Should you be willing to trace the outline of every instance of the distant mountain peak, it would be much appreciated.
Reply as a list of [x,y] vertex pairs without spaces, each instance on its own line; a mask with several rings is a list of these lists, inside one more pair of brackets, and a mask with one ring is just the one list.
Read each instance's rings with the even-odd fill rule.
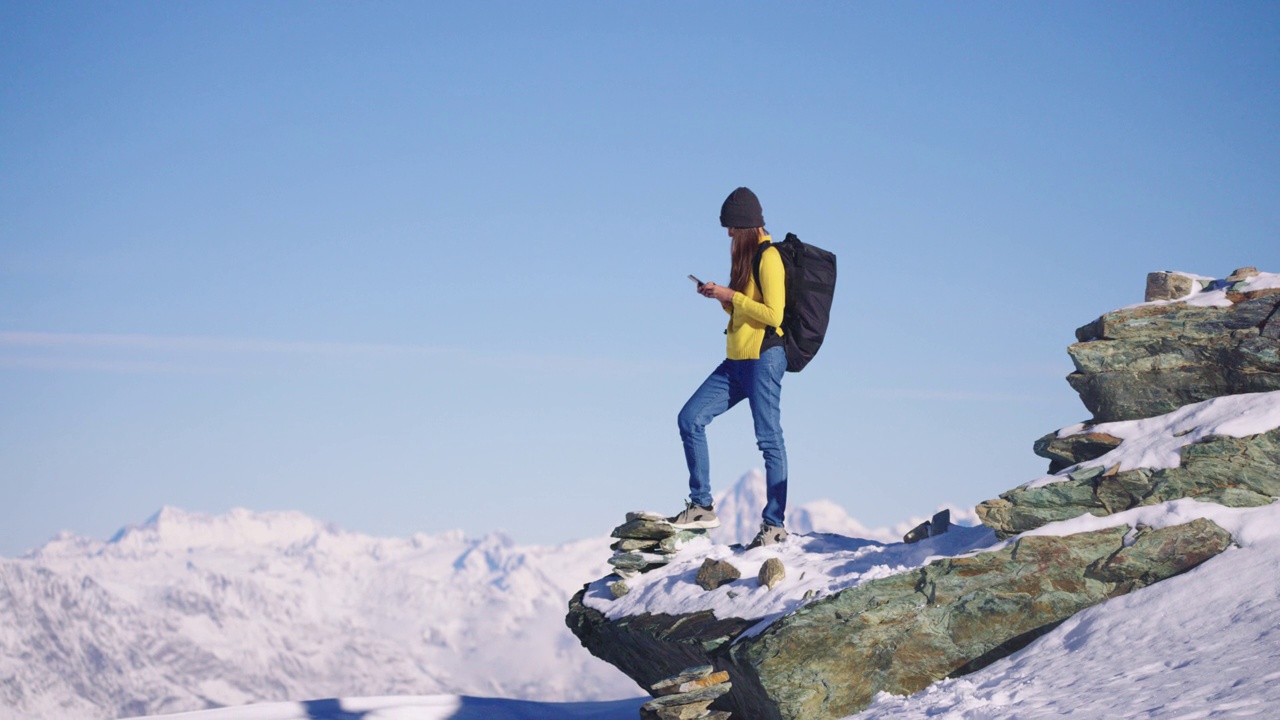
[[108,542],[105,551],[113,553],[136,553],[185,551],[203,549],[257,547],[286,548],[314,544],[319,537],[346,534],[333,524],[315,519],[299,511],[275,511],[257,512],[242,508],[234,508],[224,514],[213,515],[164,506],[141,523],[122,527]]

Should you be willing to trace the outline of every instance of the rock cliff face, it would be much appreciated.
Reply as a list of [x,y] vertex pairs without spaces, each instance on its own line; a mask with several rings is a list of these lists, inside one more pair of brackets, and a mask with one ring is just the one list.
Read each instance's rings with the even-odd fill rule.
[[[1081,330],[1069,351],[1078,367],[1069,379],[1094,417],[1093,422],[1041,437],[1034,450],[1051,460],[1050,475],[978,506],[979,517],[1004,541],[887,576],[868,577],[832,594],[809,599],[777,618],[734,611],[732,589],[712,611],[615,613],[601,597],[597,584],[588,585],[571,600],[567,623],[586,648],[645,686],[691,665],[711,665],[730,674],[734,688],[712,706],[743,718],[814,720],[843,717],[863,709],[878,691],[909,695],[942,678],[970,673],[1021,648],[1080,610],[1183,572],[1215,556],[1231,545],[1231,535],[1207,518],[1161,528],[1100,519],[1101,528],[1057,537],[1035,528],[1087,514],[1106,516],[1132,508],[1186,498],[1234,506],[1260,505],[1280,496],[1280,394],[1242,395],[1280,389],[1280,365],[1276,359],[1279,295],[1267,293],[1269,281],[1280,287],[1280,277],[1260,274],[1233,283],[1183,276],[1169,284],[1185,297],[1109,313]],[[682,576],[661,577],[664,588],[673,593]],[[774,592],[782,591],[795,573],[790,570]]]

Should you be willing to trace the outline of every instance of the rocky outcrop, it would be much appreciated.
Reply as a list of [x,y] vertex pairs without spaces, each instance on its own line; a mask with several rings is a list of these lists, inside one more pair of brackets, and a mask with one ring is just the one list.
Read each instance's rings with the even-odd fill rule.
[[[1051,461],[1049,476],[979,505],[979,518],[1004,541],[981,552],[936,560],[916,569],[858,583],[813,600],[807,591],[797,607],[776,618],[719,618],[709,610],[676,615],[645,612],[611,617],[599,609],[600,589],[587,601],[590,585],[572,599],[567,622],[584,646],[646,687],[690,665],[706,665],[731,674],[734,687],[711,707],[745,718],[822,720],[857,713],[879,692],[911,694],[942,678],[966,674],[1017,651],[1080,610],[1178,574],[1212,558],[1232,544],[1230,534],[1207,518],[1159,529],[1113,522],[1106,528],[1066,535],[1024,534],[1050,523],[1089,514],[1103,516],[1186,497],[1233,507],[1264,505],[1280,495],[1280,429],[1272,419],[1247,432],[1225,431],[1243,397],[1271,414],[1280,398],[1239,395],[1280,389],[1280,278],[1248,268],[1218,282],[1178,273],[1155,273],[1148,281],[1148,304],[1109,313],[1076,332],[1079,341],[1068,349],[1077,369],[1068,379],[1094,417],[1091,422],[1039,438],[1034,451]],[[1141,435],[1128,423],[1102,424],[1144,418],[1161,432],[1140,437],[1168,442],[1156,449],[1124,444]],[[1111,462],[1135,447],[1161,456],[1160,462]],[[1227,395],[1239,396],[1215,402],[1218,424],[1205,424],[1202,409],[1187,406]],[[664,587],[695,579],[663,576]],[[913,539],[936,541],[924,525]],[[1158,417],[1183,408],[1175,419]]]
[[1184,303],[1144,305],[1113,311],[1076,330],[1078,342],[1067,348],[1076,368],[1067,378],[1097,423],[1148,417],[1168,413],[1182,406],[1220,396],[1280,389],[1280,297],[1270,289],[1234,294],[1229,289],[1244,282],[1222,286],[1223,306],[1198,306]]
[[1222,551],[1231,543],[1229,534],[1207,519],[1158,530],[1120,527],[1063,537],[1027,536],[998,551],[937,561],[915,571],[864,583],[807,605],[772,624],[755,636],[745,636],[756,620],[717,619],[709,612],[686,615],[642,615],[611,620],[583,603],[585,589],[572,599],[567,624],[592,653],[617,666],[645,688],[689,664],[705,664],[731,673],[734,689],[712,706],[743,718],[809,720],[843,717],[862,709],[876,692],[913,693],[944,677],[968,673],[1015,651],[1077,611],[1189,569]]

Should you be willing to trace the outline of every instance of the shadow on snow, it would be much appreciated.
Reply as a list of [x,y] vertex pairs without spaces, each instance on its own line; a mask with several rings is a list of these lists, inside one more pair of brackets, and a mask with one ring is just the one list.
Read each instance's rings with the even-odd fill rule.
[[[462,696],[458,700],[459,706],[452,714],[439,716],[441,720],[634,720],[642,704],[651,698],[645,697],[617,701],[554,703]],[[365,720],[371,716],[376,716],[377,711],[358,711],[344,709],[340,699],[309,700],[301,704],[306,713],[307,720]]]

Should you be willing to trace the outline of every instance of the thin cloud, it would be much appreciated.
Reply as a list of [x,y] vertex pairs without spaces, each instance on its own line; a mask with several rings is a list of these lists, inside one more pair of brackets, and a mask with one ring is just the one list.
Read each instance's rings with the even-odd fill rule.
[[48,348],[53,349],[99,349],[191,353],[327,355],[332,356],[421,356],[442,354],[451,351],[438,347],[392,344],[293,341],[195,336],[164,336],[135,334],[20,332],[0,332],[0,347]]
[[566,372],[578,375],[611,375],[666,374],[688,372],[690,367],[678,362],[552,354],[489,354],[453,347],[392,344],[270,340],[266,339],[132,334],[0,331],[0,368],[107,371],[118,372],[213,373],[230,372],[246,359],[255,357],[390,360],[401,358],[430,358],[510,370],[541,372]]
[[64,370],[158,374],[200,375],[211,374],[224,374],[231,371],[227,368],[183,363],[137,360],[85,359],[55,357],[18,356],[0,356],[0,368],[39,370]]

